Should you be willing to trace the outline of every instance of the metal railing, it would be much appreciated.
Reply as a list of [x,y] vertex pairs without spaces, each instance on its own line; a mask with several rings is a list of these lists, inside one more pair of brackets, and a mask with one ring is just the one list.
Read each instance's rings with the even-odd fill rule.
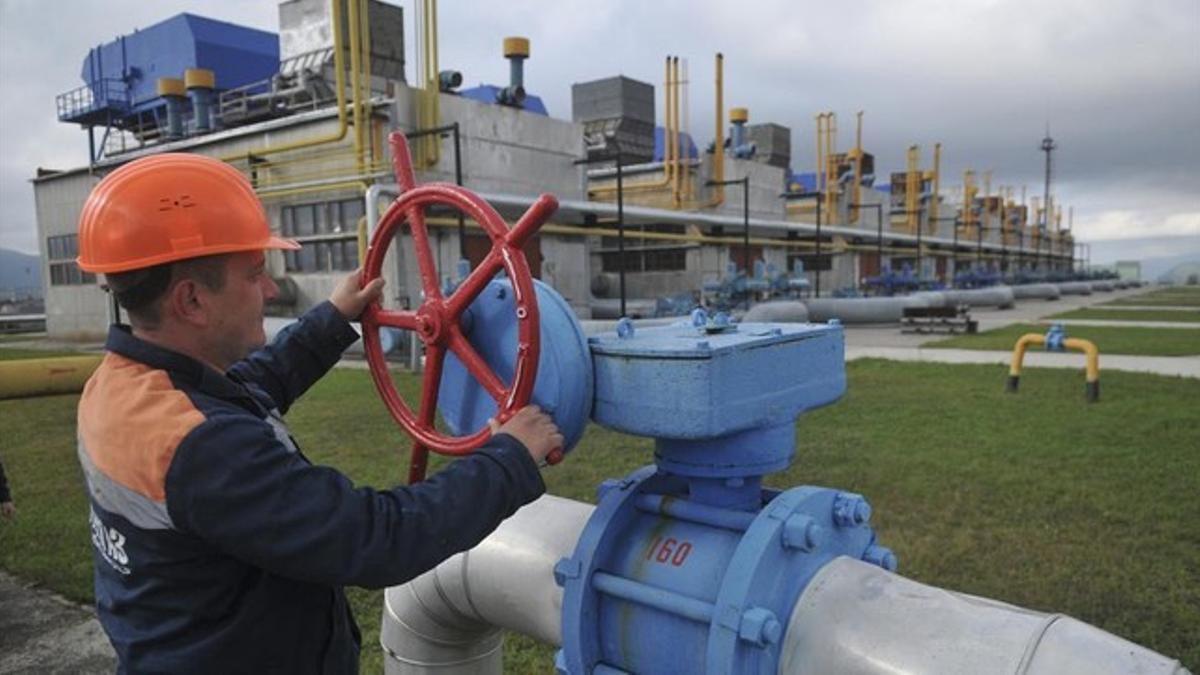
[[128,88],[122,80],[110,78],[98,80],[57,96],[56,104],[59,121],[67,121],[91,112],[109,108],[124,112],[129,109],[130,104]]

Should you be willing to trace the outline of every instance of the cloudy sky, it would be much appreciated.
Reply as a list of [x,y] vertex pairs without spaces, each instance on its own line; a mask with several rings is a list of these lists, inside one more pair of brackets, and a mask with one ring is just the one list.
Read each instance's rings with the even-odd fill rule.
[[[1056,174],[1059,202],[1074,206],[1076,234],[1082,240],[1130,239],[1127,246],[1102,246],[1130,258],[1200,250],[1200,0],[906,0],[812,3],[777,0],[636,1],[512,0],[503,3],[444,0],[439,4],[441,67],[462,70],[467,85],[508,79],[499,44],[505,35],[529,36],[533,53],[526,70],[528,90],[544,98],[553,116],[570,118],[570,84],[620,73],[659,85],[664,55],[675,54],[689,60],[691,129],[703,145],[712,138],[713,53],[725,52],[726,106],[749,106],[752,122],[777,122],[793,129],[793,167],[812,171],[814,114],[828,109],[838,112],[840,150],[853,144],[854,112],[865,109],[864,146],[877,156],[877,174],[903,169],[906,146],[920,143],[927,166],[934,142],[943,142],[943,186],[952,188],[966,168],[994,171],[993,185],[1028,185],[1030,194],[1041,194],[1043,159],[1038,147],[1048,121],[1058,145]],[[31,178],[37,167],[66,168],[86,163],[86,133],[56,121],[54,96],[81,85],[79,70],[88,48],[185,11],[274,31],[278,28],[275,0],[56,0],[0,0],[0,246],[30,252],[37,251]],[[412,1],[402,3],[410,38]]]

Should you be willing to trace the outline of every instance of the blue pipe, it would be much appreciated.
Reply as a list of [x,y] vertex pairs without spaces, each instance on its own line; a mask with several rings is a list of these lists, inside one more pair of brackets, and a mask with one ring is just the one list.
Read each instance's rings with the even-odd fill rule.
[[194,132],[198,134],[209,132],[213,129],[211,121],[213,91],[206,88],[193,88],[188,91],[193,109]]

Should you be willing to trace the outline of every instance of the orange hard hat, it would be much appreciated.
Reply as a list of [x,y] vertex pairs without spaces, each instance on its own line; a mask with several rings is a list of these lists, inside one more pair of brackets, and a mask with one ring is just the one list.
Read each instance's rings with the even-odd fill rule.
[[272,249],[299,250],[299,243],[273,236],[261,203],[243,174],[227,164],[212,158],[194,154],[165,153],[132,161],[104,177],[87,198],[79,221],[79,267],[91,273],[118,273],[190,258],[226,253]]

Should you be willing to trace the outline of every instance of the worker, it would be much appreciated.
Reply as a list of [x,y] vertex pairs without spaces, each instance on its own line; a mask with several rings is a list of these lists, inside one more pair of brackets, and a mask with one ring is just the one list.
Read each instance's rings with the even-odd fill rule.
[[358,487],[336,470],[309,462],[283,422],[290,405],[331,368],[358,337],[350,322],[381,297],[382,279],[361,287],[357,271],[271,343],[264,346],[263,305],[279,292],[264,261],[269,249],[299,250],[298,243],[272,236],[263,208],[245,177],[227,164],[197,155],[163,154],[127,163],[102,179],[87,199],[79,221],[79,267],[102,275],[132,324],[111,326],[103,361],[85,387],[78,408],[78,453],[89,493],[97,614],[118,655],[120,672],[354,673],[358,667],[360,636],[342,586],[380,588],[405,582],[480,542],[507,517],[545,491],[538,466],[564,439],[551,420],[534,406],[523,409],[493,432],[488,443],[423,483],[384,490]]

